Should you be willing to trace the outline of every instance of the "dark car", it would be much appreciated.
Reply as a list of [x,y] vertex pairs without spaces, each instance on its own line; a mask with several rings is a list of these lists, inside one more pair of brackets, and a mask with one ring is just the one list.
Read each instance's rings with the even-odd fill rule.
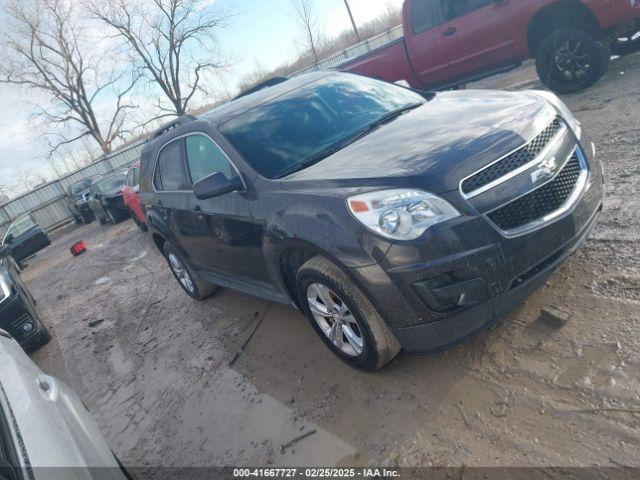
[[302,76],[234,101],[196,119],[183,118],[158,133],[142,150],[141,192],[151,234],[185,292],[200,300],[212,293],[219,284],[278,302],[296,304],[309,318],[314,328],[331,350],[350,365],[369,370],[383,366],[403,348],[412,353],[431,353],[453,344],[489,326],[533,292],[585,240],[603,206],[603,174],[593,146],[570,111],[555,95],[545,92],[460,91],[423,95],[402,87],[349,74],[319,73]]
[[29,215],[24,215],[15,220],[8,229],[2,241],[2,245],[8,246],[14,259],[21,268],[24,266],[24,261],[31,257],[51,244],[51,242],[47,234],[35,220]]
[[96,218],[88,203],[88,199],[90,188],[94,181],[101,176],[96,175],[81,180],[70,185],[67,190],[67,199],[69,208],[77,224],[84,223],[86,224],[91,222]]
[[124,203],[123,194],[123,189],[125,185],[126,172],[117,172],[119,173],[105,175],[97,180],[91,185],[88,198],[89,205],[101,225],[111,222],[115,224],[129,217],[128,211]]
[[26,351],[32,351],[48,342],[51,336],[41,321],[35,307],[35,300],[21,279],[15,263],[11,256],[11,250],[6,246],[0,246],[0,329],[9,333]]

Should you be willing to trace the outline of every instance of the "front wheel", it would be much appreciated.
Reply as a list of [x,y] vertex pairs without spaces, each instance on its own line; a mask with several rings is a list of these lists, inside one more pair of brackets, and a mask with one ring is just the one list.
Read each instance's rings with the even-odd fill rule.
[[210,283],[199,277],[197,273],[184,261],[182,257],[170,243],[166,242],[163,247],[163,253],[174,276],[183,290],[191,297],[197,300],[204,300],[216,292],[217,286]]
[[394,358],[401,349],[400,345],[366,296],[347,276],[341,269],[321,256],[317,256],[306,262],[297,273],[298,294],[303,311],[308,317],[313,328],[333,353],[350,366],[367,371],[373,371],[381,368]]
[[566,94],[577,92],[585,89],[595,84],[606,72],[610,62],[611,54],[611,46],[609,42],[598,38],[593,34],[578,28],[565,28],[552,33],[541,43],[536,56],[536,68],[541,81],[549,88],[557,93]]

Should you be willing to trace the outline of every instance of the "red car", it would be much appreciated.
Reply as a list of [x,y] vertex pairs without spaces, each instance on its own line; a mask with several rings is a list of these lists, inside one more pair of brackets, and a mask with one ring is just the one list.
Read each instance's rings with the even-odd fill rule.
[[340,70],[361,74],[393,82],[404,80],[417,89],[454,87],[516,66],[526,58],[535,58],[539,77],[548,87],[560,93],[575,92],[591,86],[605,73],[618,37],[631,37],[640,27],[640,0],[405,0],[403,13],[404,38],[340,65]]
[[125,181],[125,185],[122,191],[125,206],[136,224],[142,231],[147,231],[147,227],[145,215],[142,209],[140,199],[139,192],[140,162],[138,161],[129,169]]

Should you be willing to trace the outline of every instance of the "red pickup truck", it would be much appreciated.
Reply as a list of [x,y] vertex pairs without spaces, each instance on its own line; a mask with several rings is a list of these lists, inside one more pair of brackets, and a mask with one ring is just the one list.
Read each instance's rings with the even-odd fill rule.
[[405,0],[403,11],[404,38],[340,66],[340,70],[358,73],[392,82],[404,80],[415,88],[452,88],[517,66],[526,58],[535,58],[538,73],[543,83],[556,92],[569,93],[581,90],[594,84],[607,71],[613,46],[617,38],[631,38],[640,27],[640,0]]

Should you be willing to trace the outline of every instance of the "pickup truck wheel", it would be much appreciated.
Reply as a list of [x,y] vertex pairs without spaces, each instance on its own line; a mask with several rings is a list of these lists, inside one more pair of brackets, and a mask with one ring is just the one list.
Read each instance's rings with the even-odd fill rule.
[[99,224],[103,226],[104,225],[107,223],[107,220],[101,216],[97,216],[99,223]]
[[203,300],[215,293],[218,287],[210,283],[199,277],[170,243],[166,242],[163,246],[163,253],[174,276],[183,290],[190,296],[197,300]]
[[537,72],[542,82],[553,91],[563,94],[574,93],[585,89],[593,85],[606,73],[611,58],[611,46],[609,42],[599,38],[595,35],[579,28],[567,28],[553,32],[543,41],[538,50],[536,58],[536,66]]
[[316,256],[305,263],[297,272],[297,282],[300,305],[307,316],[313,328],[332,352],[350,366],[367,371],[373,371],[381,368],[395,357],[401,349],[400,345],[388,328],[381,317],[362,291],[353,283],[341,269],[321,256]]

